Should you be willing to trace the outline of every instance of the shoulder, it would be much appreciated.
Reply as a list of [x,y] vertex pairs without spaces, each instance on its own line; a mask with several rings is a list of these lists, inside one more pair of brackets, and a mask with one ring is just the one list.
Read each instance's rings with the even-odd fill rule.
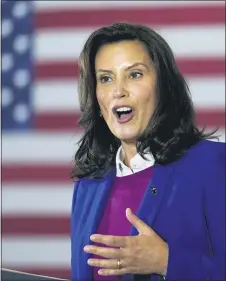
[[225,151],[225,146],[226,144],[222,142],[217,141],[203,140],[201,141],[195,145],[191,147],[189,151],[192,152],[201,153],[205,152],[206,153],[210,153],[221,152]]
[[115,178],[116,174],[116,167],[112,167],[100,178],[91,178],[87,177],[87,178],[76,179],[75,183],[74,184],[74,197],[79,192],[86,192],[88,187],[89,190],[95,190],[100,184],[104,184],[105,183],[110,182]]
[[186,178],[186,174],[192,175],[192,180],[199,179],[208,179],[212,175],[218,171],[222,171],[225,170],[226,148],[226,144],[221,142],[211,141],[207,140],[203,140],[189,148],[186,153],[182,156],[180,160],[177,161],[172,164],[174,166],[177,177],[182,178]]
[[72,213],[74,212],[76,207],[80,209],[83,205],[91,204],[94,197],[97,189],[98,187],[98,181],[93,179],[89,179],[88,178],[84,179],[77,179],[75,183],[74,182],[74,187],[72,201]]
[[226,145],[225,143],[221,142],[206,140],[202,140],[197,144],[191,147],[190,148],[187,152],[184,157],[183,157],[185,161],[192,161],[194,165],[194,161],[198,164],[206,162],[207,163],[211,162],[209,161],[221,160],[225,159]]
[[225,162],[225,147],[226,147],[225,143],[203,140],[198,143],[190,148],[182,158],[178,161],[172,164],[174,173],[173,176],[174,185],[180,186],[183,198],[189,198],[190,194],[192,199],[195,193],[197,198],[200,198],[206,193],[210,194],[210,192],[218,190],[218,193],[221,197],[224,192],[225,186],[225,171],[226,167]]
[[90,185],[95,184],[93,185],[99,184],[110,179],[114,178],[116,175],[116,164],[115,166],[111,166],[103,175],[102,177],[96,178],[87,177],[85,178],[78,178],[75,182],[75,186],[83,186]]

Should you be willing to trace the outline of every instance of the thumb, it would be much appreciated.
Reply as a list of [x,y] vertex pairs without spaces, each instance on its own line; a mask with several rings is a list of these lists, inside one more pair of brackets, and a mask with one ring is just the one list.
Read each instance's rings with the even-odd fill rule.
[[129,222],[136,228],[139,233],[139,234],[148,235],[152,234],[153,230],[145,223],[134,214],[130,208],[127,208],[126,211],[126,216]]

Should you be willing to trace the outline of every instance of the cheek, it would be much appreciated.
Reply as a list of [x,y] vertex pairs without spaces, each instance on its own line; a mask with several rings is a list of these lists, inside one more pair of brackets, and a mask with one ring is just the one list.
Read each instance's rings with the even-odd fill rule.
[[103,107],[104,103],[104,98],[105,96],[103,91],[97,91],[96,94],[98,103],[100,107]]
[[153,93],[149,94],[149,96],[144,100],[144,104],[148,107],[151,108],[155,108],[156,100],[155,94]]
[[112,90],[110,89],[101,89],[97,87],[96,93],[97,99],[98,102],[100,107],[103,109],[107,110],[109,107],[109,103],[111,102],[112,98]]
[[138,88],[136,92],[137,94],[137,102],[141,107],[146,109],[147,108],[154,108],[156,103],[156,96],[155,89],[154,87],[150,87],[150,85],[145,86]]

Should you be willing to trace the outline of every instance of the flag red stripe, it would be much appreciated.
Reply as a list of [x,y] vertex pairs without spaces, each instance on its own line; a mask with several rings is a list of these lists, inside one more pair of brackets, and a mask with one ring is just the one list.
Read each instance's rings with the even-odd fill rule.
[[45,236],[49,235],[53,236],[60,235],[70,235],[70,221],[69,216],[65,216],[49,217],[48,215],[40,216],[35,215],[29,216],[20,216],[15,214],[14,216],[8,215],[3,215],[2,220],[2,235],[7,237],[12,236],[17,236],[17,237],[26,235]]
[[[80,117],[80,113],[73,113],[69,112],[67,113],[39,113],[39,114],[35,116],[35,123],[36,129],[41,130],[48,131],[53,130],[59,130],[63,131],[68,130],[76,131],[79,130],[78,125],[76,127],[76,122],[78,121]],[[197,122],[199,126],[205,125],[210,127],[215,126],[225,127],[225,111],[222,109],[206,109],[204,110],[198,110],[197,115]]]
[[65,131],[71,130],[77,133],[81,130],[80,129],[78,123],[80,116],[80,114],[75,112],[76,113],[67,112],[69,113],[63,113],[59,112],[55,113],[51,113],[38,113],[38,114],[34,116],[34,125],[35,129],[39,130],[58,131],[58,130]]
[[73,184],[71,179],[69,178],[71,170],[72,165],[66,165],[68,164],[62,165],[38,164],[28,165],[30,164],[25,164],[19,163],[21,164],[2,164],[2,179],[3,183],[8,182],[6,183],[17,182],[24,183],[28,182],[33,183],[43,183],[41,182],[50,183],[64,183]]
[[79,73],[78,66],[77,62],[70,61],[66,62],[61,62],[55,61],[57,62],[52,61],[54,62],[38,62],[35,68],[35,80],[48,80],[52,79],[67,78],[73,78],[73,79],[77,78]]
[[42,275],[47,276],[60,278],[65,279],[70,279],[70,268],[68,267],[50,267],[52,266],[44,267],[31,267],[13,266],[3,266],[3,268],[11,269],[13,270],[17,270],[23,272],[34,274]]
[[86,9],[69,9],[61,11],[39,11],[35,16],[35,24],[38,29],[51,28],[55,29],[59,28],[78,27],[92,27],[107,25],[118,21],[139,22],[140,24],[177,26],[188,25],[221,24],[225,24],[225,13],[224,6],[212,5],[210,6],[196,6],[186,7],[182,6],[172,7],[136,7],[132,8],[128,7],[124,8],[111,8],[90,10]]
[[204,110],[198,110],[196,118],[198,126],[203,127],[201,126],[211,127],[215,127],[215,128],[219,127],[225,129],[225,117],[226,119],[225,113],[225,109],[210,109],[206,110],[202,109]]
[[[186,76],[205,77],[210,76],[208,77],[219,76],[225,76],[225,58],[182,58],[177,60],[178,66],[182,73]],[[68,79],[73,79],[77,78],[79,73],[78,66],[77,62],[41,62],[37,64],[35,71],[35,80],[45,80],[65,78]]]
[[179,59],[177,60],[178,66],[183,75],[188,76],[195,76],[196,78],[201,77],[206,77],[221,76],[225,77],[225,58],[212,58],[208,57],[210,58],[195,58],[189,59],[191,58],[183,59]]

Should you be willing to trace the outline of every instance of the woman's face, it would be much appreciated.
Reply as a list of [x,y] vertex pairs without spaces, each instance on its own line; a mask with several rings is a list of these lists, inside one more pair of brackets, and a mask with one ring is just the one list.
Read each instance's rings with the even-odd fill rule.
[[156,87],[156,73],[154,67],[147,51],[140,41],[124,41],[108,44],[101,47],[98,52],[95,59],[95,67],[97,83],[96,89],[96,93],[101,112],[111,132],[119,139],[123,142],[136,142],[136,139],[140,136],[147,126],[156,106],[156,95],[155,91]]

